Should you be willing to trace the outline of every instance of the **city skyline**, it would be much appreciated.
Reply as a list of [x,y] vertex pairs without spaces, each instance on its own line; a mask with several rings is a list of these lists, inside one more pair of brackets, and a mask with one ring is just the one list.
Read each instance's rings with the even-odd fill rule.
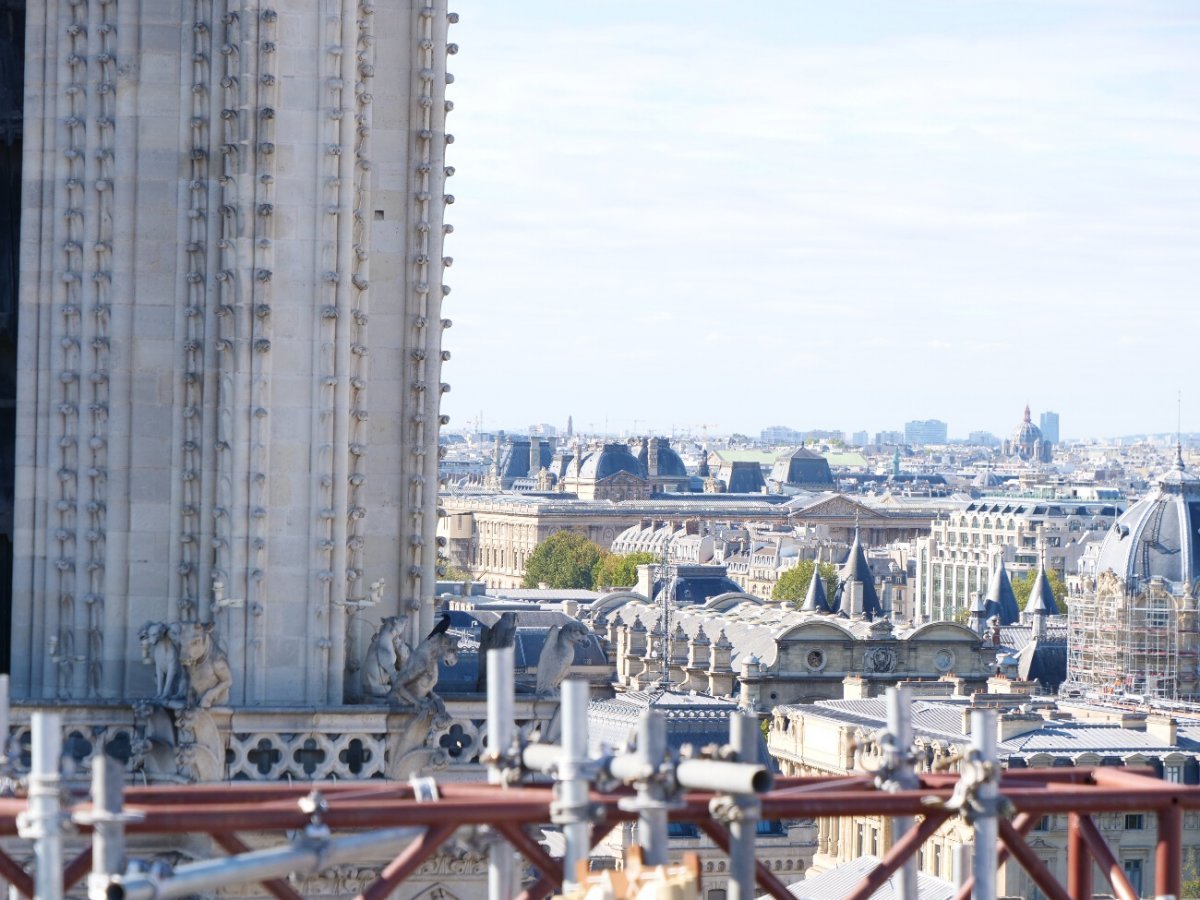
[[1192,289],[1200,272],[1200,52],[1200,11],[1181,3],[912,3],[901,9],[865,4],[760,4],[752,17],[718,4],[524,4],[502,8],[467,0],[455,37],[465,52],[455,59],[454,235],[447,244],[455,259],[445,408],[455,429],[483,414],[484,429],[529,419],[625,420],[628,430],[719,422],[719,431],[750,433],[771,424],[872,431],[934,416],[950,423],[952,437],[983,429],[1004,437],[1025,406],[1064,413],[1064,438],[1166,432],[1176,427],[1176,393],[1183,388],[1182,430],[1196,430],[1200,414],[1188,395]]

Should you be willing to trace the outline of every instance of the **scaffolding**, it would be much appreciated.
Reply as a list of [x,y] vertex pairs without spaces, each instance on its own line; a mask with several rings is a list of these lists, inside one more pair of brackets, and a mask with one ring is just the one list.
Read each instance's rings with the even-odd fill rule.
[[1104,587],[1071,599],[1069,614],[1068,647],[1068,686],[1107,697],[1135,696],[1147,699],[1181,700],[1179,678],[1180,641],[1183,624],[1177,599],[1167,589],[1165,583],[1155,580],[1136,589]]

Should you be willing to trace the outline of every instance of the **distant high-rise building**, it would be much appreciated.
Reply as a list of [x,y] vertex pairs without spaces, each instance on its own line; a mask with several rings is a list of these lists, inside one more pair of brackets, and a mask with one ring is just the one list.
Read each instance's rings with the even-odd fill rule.
[[948,427],[946,423],[939,420],[923,420],[906,422],[904,435],[906,444],[946,444]]
[[1059,443],[1059,413],[1047,411],[1040,414],[1040,428],[1043,438],[1051,443],[1055,444]]
[[764,444],[775,445],[797,444],[804,440],[804,434],[790,427],[778,425],[763,428],[760,433],[760,439]]
[[987,431],[973,431],[968,433],[968,443],[973,445],[986,446],[998,446],[1001,442],[995,435]]
[[893,445],[904,443],[905,436],[904,433],[897,431],[882,431],[876,433],[874,442],[876,446]]
[[869,442],[869,433],[866,431],[858,431],[853,433],[851,443],[856,446],[865,447]]

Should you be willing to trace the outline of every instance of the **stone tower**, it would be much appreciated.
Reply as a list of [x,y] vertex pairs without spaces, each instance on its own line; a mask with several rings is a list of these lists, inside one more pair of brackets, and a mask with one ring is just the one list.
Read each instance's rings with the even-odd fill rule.
[[[19,326],[12,668],[15,696],[76,701],[133,697],[148,674],[138,661],[137,632],[144,620],[215,621],[233,668],[233,705],[329,705],[343,702],[347,599],[367,594],[366,582],[384,576],[389,590],[375,616],[409,611],[413,638],[432,626],[440,399],[445,265],[446,145],[448,23],[445,0],[187,0],[169,5],[112,0],[50,0],[28,5]],[[229,600],[214,609],[214,582]]]

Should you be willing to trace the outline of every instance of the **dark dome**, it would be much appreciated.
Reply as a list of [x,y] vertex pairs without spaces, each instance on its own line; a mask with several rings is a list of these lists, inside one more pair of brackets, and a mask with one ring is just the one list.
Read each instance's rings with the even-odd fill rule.
[[1200,574],[1200,482],[1185,470],[1181,455],[1177,455],[1175,467],[1161,479],[1157,487],[1147,496],[1137,502],[1116,521],[1103,541],[1097,562],[1097,573],[1111,570],[1131,588],[1158,575],[1173,583],[1194,583]]
[[668,446],[662,446],[658,451],[658,463],[659,475],[669,477],[688,477],[688,473],[685,465],[681,458],[675,450]]
[[644,478],[646,477],[643,467],[627,445],[618,443],[605,444],[601,450],[592,453],[584,458],[581,468],[581,476],[588,479],[602,480],[622,471]]

